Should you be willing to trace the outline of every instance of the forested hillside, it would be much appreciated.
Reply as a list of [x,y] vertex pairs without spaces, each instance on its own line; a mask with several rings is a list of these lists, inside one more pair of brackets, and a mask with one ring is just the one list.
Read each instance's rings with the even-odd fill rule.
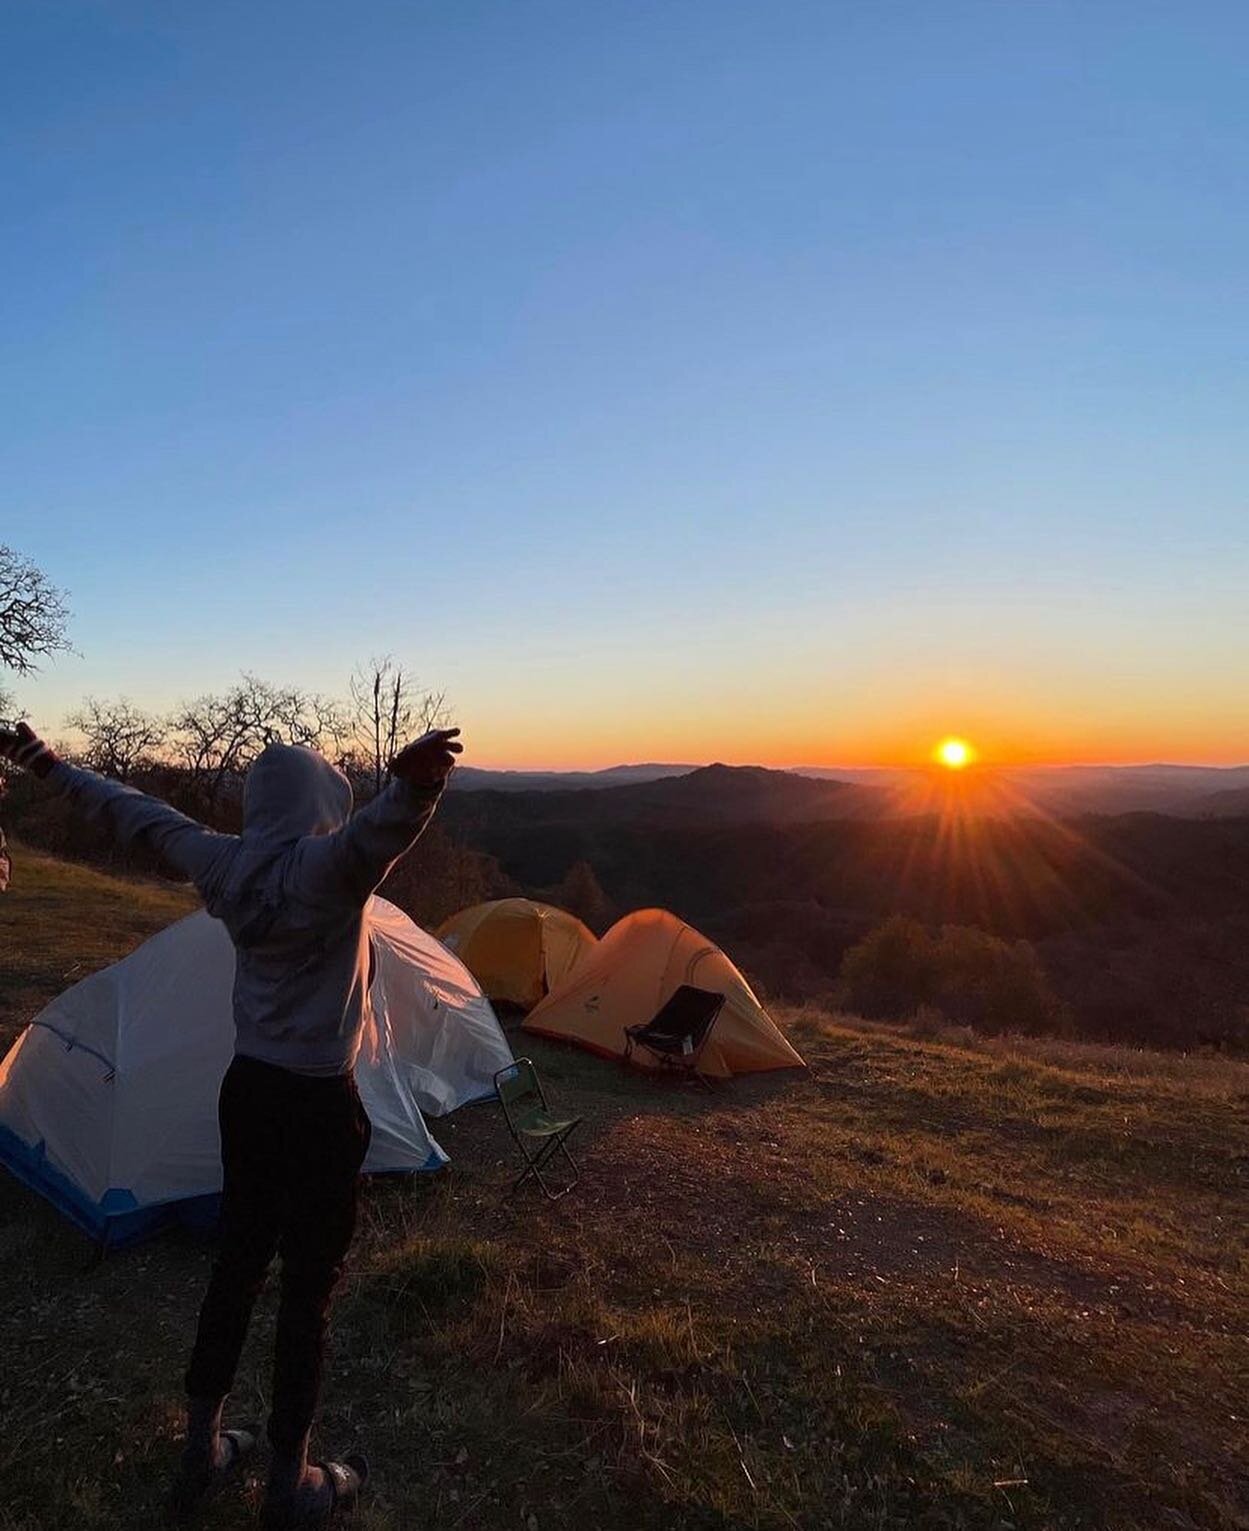
[[[557,889],[573,867],[589,866],[614,912],[650,904],[668,906],[721,941],[770,992],[796,998],[829,995],[837,984],[843,953],[883,919],[903,913],[933,926],[956,923],[1034,944],[1077,1032],[1082,1035],[1176,1046],[1245,1045],[1249,1031],[1249,817],[1202,821],[1141,814],[1056,821],[1028,814],[1003,817],[954,812],[895,817],[840,815],[873,789],[805,781],[778,773],[743,773],[716,768],[677,780],[591,793],[467,793],[448,799],[443,811],[447,830],[496,860],[506,880],[527,891]],[[832,790],[819,799],[804,796],[809,785]]]

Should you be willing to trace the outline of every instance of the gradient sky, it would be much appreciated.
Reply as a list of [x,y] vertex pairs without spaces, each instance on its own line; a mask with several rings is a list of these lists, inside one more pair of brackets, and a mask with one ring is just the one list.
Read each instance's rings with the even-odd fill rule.
[[990,760],[1249,760],[1249,8],[1245,4],[661,1],[319,3],[0,2],[0,534],[71,592],[77,650],[15,689],[48,733],[87,691],[162,707],[253,670],[271,679],[342,691],[354,661],[390,650],[451,695],[477,764],[592,766],[639,758],[857,764],[917,759],[942,732],[966,732]]

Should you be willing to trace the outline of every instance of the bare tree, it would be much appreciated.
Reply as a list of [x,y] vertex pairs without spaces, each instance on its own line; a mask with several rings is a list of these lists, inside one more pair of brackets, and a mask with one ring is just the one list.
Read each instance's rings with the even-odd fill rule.
[[395,753],[405,741],[444,723],[448,716],[445,692],[422,689],[411,672],[389,655],[357,667],[350,680],[353,753],[371,778],[374,791],[380,791],[384,774]]
[[241,776],[264,747],[271,742],[299,743],[338,755],[347,741],[349,729],[343,705],[322,696],[290,687],[278,687],[245,673],[238,684],[225,693],[205,695],[179,708],[169,723],[176,762],[185,770],[190,784],[205,800],[209,809],[216,806],[226,785]]
[[19,674],[29,674],[37,668],[36,660],[70,648],[65,633],[69,615],[64,593],[50,583],[35,565],[4,544],[0,544],[0,664]]
[[130,780],[139,768],[152,762],[164,745],[168,730],[167,724],[161,719],[140,709],[123,696],[112,702],[87,696],[79,709],[65,718],[65,726],[77,730],[87,741],[83,756],[88,765],[103,774],[125,782]]
[[290,687],[275,687],[246,675],[244,681],[257,730],[263,737],[263,743],[280,742],[305,745],[335,758],[346,746],[351,731],[345,705],[336,699]]

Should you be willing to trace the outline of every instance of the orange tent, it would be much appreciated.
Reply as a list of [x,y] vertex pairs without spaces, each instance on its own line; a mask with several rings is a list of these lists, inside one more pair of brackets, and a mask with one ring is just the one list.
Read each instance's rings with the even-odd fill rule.
[[445,920],[435,935],[464,963],[488,997],[529,1008],[562,983],[597,945],[596,937],[578,918],[560,908],[522,898],[511,898],[474,905]]
[[[806,1065],[771,1019],[731,960],[707,938],[666,910],[648,909],[632,913],[616,923],[571,977],[537,1006],[526,1019],[522,1028],[535,1034],[574,1042],[602,1055],[619,1058],[625,1054],[625,1027],[649,1022],[680,985],[686,984],[723,994],[727,998],[699,1060],[700,1072],[716,1077]],[[632,1059],[643,1066],[655,1066],[637,1050]]]

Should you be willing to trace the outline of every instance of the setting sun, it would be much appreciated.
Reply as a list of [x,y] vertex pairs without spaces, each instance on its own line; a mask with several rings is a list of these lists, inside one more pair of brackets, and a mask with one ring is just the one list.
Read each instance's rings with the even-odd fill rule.
[[949,737],[942,740],[934,749],[934,758],[943,766],[952,770],[962,770],[974,757],[973,749],[967,741],[954,737]]

